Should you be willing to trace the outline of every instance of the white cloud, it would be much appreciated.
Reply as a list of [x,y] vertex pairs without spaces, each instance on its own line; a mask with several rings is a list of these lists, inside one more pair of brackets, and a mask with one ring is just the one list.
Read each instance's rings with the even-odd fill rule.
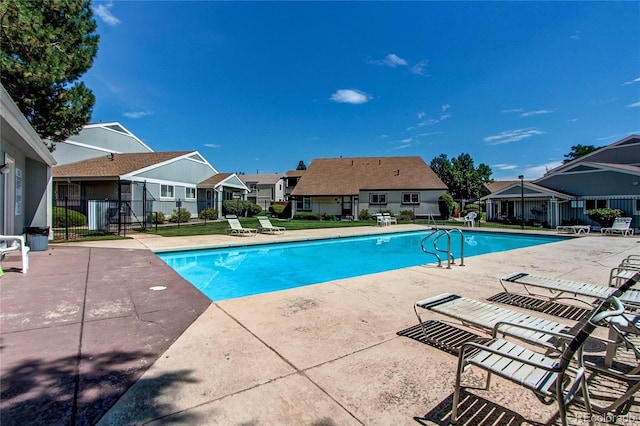
[[338,89],[335,93],[331,95],[330,100],[341,103],[362,104],[368,102],[371,98],[371,96],[363,92],[357,90],[351,89]]
[[220,146],[221,145],[213,144],[206,143],[202,145],[205,147],[212,148],[219,148]]
[[505,170],[511,170],[517,168],[517,166],[512,164],[497,164],[491,166],[492,169]]
[[540,135],[546,133],[535,129],[528,128],[526,129],[519,129],[506,131],[502,132],[497,135],[488,136],[483,139],[488,145],[498,145],[507,143],[516,142],[536,135]]
[[535,111],[531,111],[520,114],[521,117],[526,117],[538,115],[553,113],[552,112],[551,110],[537,110]]
[[136,119],[151,115],[152,113],[153,112],[145,111],[134,111],[130,112],[127,112],[123,113],[124,116],[130,118]]
[[427,65],[428,65],[428,61],[422,60],[411,66],[409,64],[406,60],[402,58],[397,55],[392,53],[393,54],[388,54],[385,58],[376,60],[369,60],[368,63],[376,65],[384,66],[392,68],[403,67],[409,67],[410,72],[414,74],[421,75],[425,75],[424,70]]
[[450,109],[450,105],[448,104],[444,104],[441,106],[442,112],[446,112]]
[[422,60],[417,63],[411,67],[411,71],[413,74],[420,75],[426,75],[424,70],[427,65],[428,65],[428,61],[424,60]]
[[521,113],[523,111],[522,108],[518,108],[514,109],[509,109],[503,110],[500,112],[505,113]]
[[421,120],[425,118],[426,117],[426,113],[424,112],[419,112],[417,115],[418,120]]
[[576,40],[580,39],[580,35],[579,37],[580,32],[578,31],[575,32],[575,33],[570,36],[570,39]]
[[407,66],[407,61],[401,58],[394,54],[388,54],[383,61],[384,64],[390,67],[394,68],[398,66]]
[[414,138],[410,137],[399,141],[400,145],[394,147],[393,149],[405,149],[414,146],[413,139]]
[[623,83],[624,85],[628,85],[636,83],[640,83],[640,77],[638,78],[637,78],[633,80]]
[[640,107],[640,101],[627,105],[627,107]]
[[110,9],[113,7],[113,3],[110,2],[106,4],[102,4],[95,6],[94,11],[96,15],[109,25],[116,25],[122,22],[112,14]]

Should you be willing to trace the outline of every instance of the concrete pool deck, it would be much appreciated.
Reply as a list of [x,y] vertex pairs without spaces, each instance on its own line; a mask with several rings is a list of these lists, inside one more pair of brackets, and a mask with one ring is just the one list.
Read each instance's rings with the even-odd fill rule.
[[[557,243],[467,258],[463,267],[420,266],[266,294],[212,303],[153,255],[153,251],[235,245],[422,229],[409,224],[382,228],[362,227],[288,232],[280,236],[233,237],[220,235],[167,238],[136,234],[133,239],[87,243],[49,244],[49,251],[30,253],[31,269],[26,276],[11,268],[20,266],[15,256],[4,259],[5,277],[0,280],[0,318],[2,397],[0,408],[1,424],[76,424],[131,425],[135,424],[310,425],[448,425],[457,357],[398,333],[417,324],[413,302],[445,291],[483,300],[500,292],[499,277],[519,271],[605,284],[610,270],[629,254],[640,254],[639,237],[586,235]],[[489,391],[470,389],[465,394],[465,411],[460,424],[558,424],[555,406],[542,405],[529,391],[495,378]],[[640,408],[636,402],[626,418],[621,417],[617,424],[639,424]],[[483,374],[473,370],[465,373],[465,384],[481,386]],[[571,424],[589,424],[578,406],[570,414]],[[167,290],[150,290],[157,285]]]

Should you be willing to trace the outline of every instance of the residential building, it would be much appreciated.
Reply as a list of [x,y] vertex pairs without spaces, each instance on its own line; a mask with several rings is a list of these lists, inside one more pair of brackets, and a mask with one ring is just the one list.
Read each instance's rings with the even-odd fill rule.
[[622,210],[624,216],[632,217],[632,227],[640,228],[640,136],[632,135],[560,166],[548,172],[542,177],[532,182],[520,181],[498,182],[487,186],[491,193],[480,198],[487,204],[487,220],[509,217],[520,220],[524,211],[524,221],[537,221],[551,227],[566,224],[588,224],[598,227],[588,216],[588,211],[597,208],[609,208]]
[[110,223],[123,220],[127,223],[149,223],[151,213],[158,212],[169,215],[179,208],[185,209],[194,217],[198,216],[197,183],[218,172],[196,151],[170,152],[112,153],[98,157],[55,167],[53,173],[55,201],[58,206],[70,208],[87,215],[91,227],[92,219],[91,215],[107,215]]
[[285,177],[281,174],[242,174],[238,176],[250,191],[247,195],[247,200],[262,207],[266,211],[275,202],[283,202],[285,199],[285,193],[284,189],[285,181]]
[[303,175],[306,170],[290,170],[285,173],[285,200],[289,201],[291,193]]
[[7,235],[17,235],[25,233],[25,227],[42,227],[51,226],[52,198],[51,167],[56,164],[56,160],[13,101],[4,87],[0,84],[0,186],[2,193],[0,200],[0,234]]
[[240,178],[234,173],[218,173],[198,183],[198,200],[204,200],[204,203],[200,202],[201,208],[214,208],[218,210],[220,216],[223,215],[223,201],[237,199],[246,200],[250,190]]
[[366,210],[371,214],[384,211],[396,214],[404,210],[410,210],[418,217],[426,217],[430,215],[439,215],[438,198],[449,190],[446,186],[426,163],[419,156],[405,157],[375,157],[314,159],[303,173],[291,194],[292,214],[299,212],[313,212],[357,219],[362,210]]

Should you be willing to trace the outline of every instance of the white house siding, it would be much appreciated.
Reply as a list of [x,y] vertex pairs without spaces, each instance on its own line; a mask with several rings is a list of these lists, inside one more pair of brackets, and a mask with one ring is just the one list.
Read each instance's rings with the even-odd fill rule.
[[[416,217],[425,217],[429,215],[439,216],[438,201],[439,197],[448,191],[442,190],[406,190],[396,191],[374,190],[372,191],[361,191],[359,198],[359,208],[358,213],[366,208],[370,214],[380,211],[388,211],[394,214],[399,214],[399,212],[407,210],[414,212]],[[419,204],[404,204],[402,201],[404,193],[417,193],[419,194]],[[370,204],[370,194],[386,194],[387,200],[387,204]]]

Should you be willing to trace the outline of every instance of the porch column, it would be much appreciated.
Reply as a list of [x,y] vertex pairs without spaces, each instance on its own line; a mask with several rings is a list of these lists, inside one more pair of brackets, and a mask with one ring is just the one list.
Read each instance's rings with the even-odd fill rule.
[[486,212],[486,220],[488,221],[492,219],[493,219],[493,204],[491,199],[490,198],[486,200],[485,208]]
[[221,195],[222,191],[217,188],[213,188],[214,198],[214,202],[219,213],[219,218],[223,218],[222,200],[222,196]]
[[548,219],[551,228],[554,228],[559,225],[559,215],[558,204],[557,199],[552,197],[549,201]]

